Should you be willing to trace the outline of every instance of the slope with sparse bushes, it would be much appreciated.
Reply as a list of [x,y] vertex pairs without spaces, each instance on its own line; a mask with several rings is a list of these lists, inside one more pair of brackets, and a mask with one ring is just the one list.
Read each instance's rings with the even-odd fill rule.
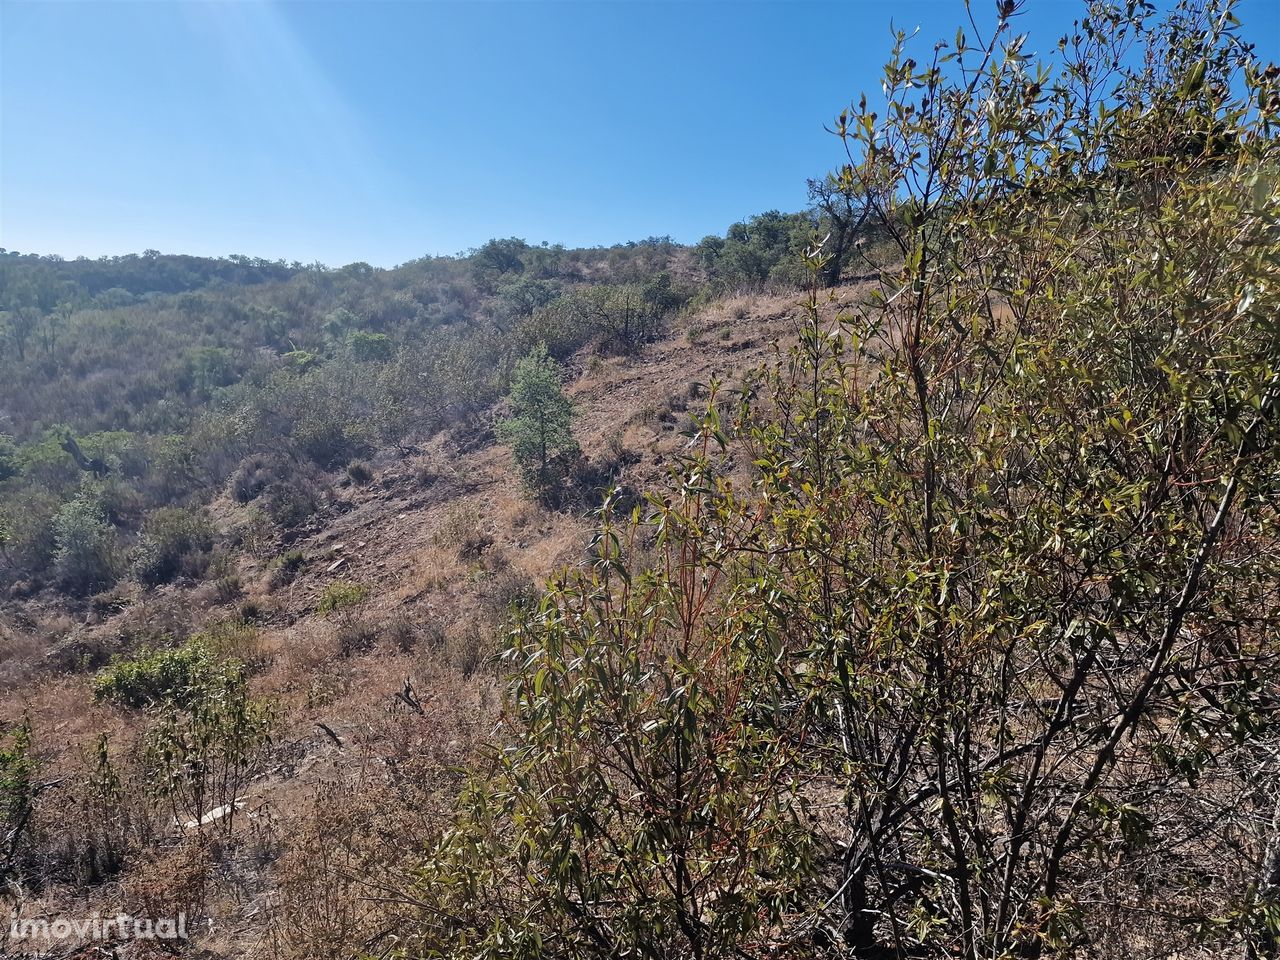
[[[1050,59],[1034,63],[1014,29],[1018,4],[1001,2],[995,34],[940,44],[919,61],[899,34],[884,73],[882,105],[860,100],[836,121],[849,163],[810,186],[814,211],[760,215],[688,250],[664,241],[582,252],[498,239],[462,258],[422,261],[390,271],[242,264],[244,284],[201,283],[208,262],[142,303],[83,283],[119,267],[136,285],[168,261],[84,267],[9,257],[5,274],[38,285],[7,300],[10,441],[0,445],[8,600],[0,610],[0,872],[15,917],[94,911],[198,917],[187,956],[774,960],[1280,956],[1277,705],[1280,200],[1276,177],[1280,68],[1257,63],[1230,2],[1185,2],[1168,12],[1093,3]],[[30,404],[48,380],[67,398],[38,417]],[[64,302],[36,286],[79,283]]]

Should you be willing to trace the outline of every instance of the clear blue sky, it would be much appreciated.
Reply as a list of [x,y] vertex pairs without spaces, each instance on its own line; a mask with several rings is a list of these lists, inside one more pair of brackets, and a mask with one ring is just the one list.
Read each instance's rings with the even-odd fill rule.
[[[753,212],[802,207],[806,180],[839,163],[838,141],[822,129],[861,89],[875,90],[892,19],[932,38],[952,37],[964,16],[961,0],[819,3],[467,2],[0,2],[0,246],[27,252],[93,256],[143,251],[253,255],[338,265],[359,259],[386,266],[427,254],[457,252],[497,235],[589,246],[665,234],[691,242]],[[1032,32],[1032,49],[1048,50],[1084,7],[1072,0],[1031,0],[1018,29]],[[1241,17],[1264,58],[1280,59],[1280,2],[1244,0]],[[974,0],[975,11],[989,23],[995,0]]]

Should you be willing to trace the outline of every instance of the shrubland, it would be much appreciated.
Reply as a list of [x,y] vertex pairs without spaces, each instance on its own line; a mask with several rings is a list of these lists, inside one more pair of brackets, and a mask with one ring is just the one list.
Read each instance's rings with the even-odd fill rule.
[[414,889],[409,955],[488,957],[949,957],[1278,955],[1274,764],[1277,592],[1278,213],[1275,137],[1280,71],[1254,62],[1229,5],[1184,4],[1159,23],[1148,10],[1094,4],[1049,63],[1028,58],[1008,3],[992,36],[965,36],[918,53],[902,34],[884,73],[885,105],[855,104],[836,124],[850,161],[839,171],[900,250],[902,264],[863,305],[825,324],[818,311],[826,251],[812,248],[809,322],[786,360],[708,408],[668,490],[628,517],[604,509],[592,566],[564,574],[512,635],[506,654],[513,685],[494,770],[475,774]]
[[[12,253],[0,255],[0,540],[5,548],[0,577],[29,591],[47,585],[75,593],[99,591],[132,570],[147,583],[172,579],[195,544],[178,543],[173,510],[207,503],[229,482],[238,501],[257,501],[286,540],[325,504],[332,472],[394,445],[418,441],[444,429],[474,426],[506,391],[517,360],[543,345],[560,360],[589,345],[602,353],[635,351],[659,334],[675,314],[722,282],[759,286],[770,274],[729,267],[740,247],[766,266],[792,260],[792,246],[739,239],[724,257],[692,252],[661,237],[637,243],[588,251],[499,239],[458,258],[423,258],[386,271],[355,263],[339,269],[232,258],[219,260],[159,255],[72,261]],[[167,545],[156,540],[161,523],[169,524]]]
[[[499,238],[468,254],[377,270],[151,256],[94,263],[2,256],[7,330],[0,474],[8,633],[47,623],[58,654],[4,666],[32,689],[0,719],[0,870],[16,906],[125,902],[158,915],[181,907],[216,921],[192,951],[275,957],[621,958],[1280,957],[1276,739],[1280,196],[1276,175],[1280,69],[1257,61],[1230,2],[1186,2],[1169,11],[1093,2],[1049,56],[1033,57],[1011,1],[986,35],[974,25],[933,46],[896,34],[878,100],[858,99],[833,125],[846,161],[810,185],[810,211],[762,214],[687,249],[663,239],[587,252]],[[657,374],[744,352],[771,359],[677,387]]]

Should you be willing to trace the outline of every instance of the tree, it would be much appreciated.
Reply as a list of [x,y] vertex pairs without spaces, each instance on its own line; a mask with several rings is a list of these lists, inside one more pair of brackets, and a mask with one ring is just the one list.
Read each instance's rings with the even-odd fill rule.
[[824,251],[829,257],[823,272],[825,286],[834,287],[839,285],[855,239],[870,215],[871,208],[857,200],[851,170],[808,181],[809,200],[820,216],[819,232],[827,235]]
[[813,231],[814,225],[811,215],[805,213],[783,214],[775,210],[765,212],[731,225],[724,238],[713,236],[706,237],[695,247],[695,256],[712,281],[722,286],[757,285],[772,281],[794,286],[796,272],[801,270],[800,255]]
[[210,397],[216,389],[232,383],[236,378],[235,364],[231,352],[224,348],[207,346],[196,348],[189,352],[186,358],[186,379],[190,382],[192,390],[202,397]]
[[526,484],[543,494],[548,493],[563,477],[565,462],[578,454],[578,446],[572,435],[573,404],[562,392],[558,365],[548,356],[545,344],[540,344],[517,363],[513,374],[511,392],[512,416],[500,425],[499,434],[511,447],[517,467]]
[[492,290],[504,275],[514,273],[518,274],[524,271],[523,255],[529,248],[524,240],[515,237],[488,241],[472,254],[471,263],[478,284],[488,290]]

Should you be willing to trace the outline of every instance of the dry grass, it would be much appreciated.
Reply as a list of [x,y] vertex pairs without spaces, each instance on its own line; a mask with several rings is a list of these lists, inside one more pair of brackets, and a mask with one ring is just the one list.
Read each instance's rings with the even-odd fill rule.
[[12,625],[0,624],[0,689],[13,690],[30,682],[40,672],[42,655],[48,647],[48,640],[38,633]]
[[465,565],[461,563],[453,550],[433,545],[423,550],[416,559],[414,572],[401,584],[399,589],[391,594],[391,598],[404,602],[412,600],[443,589],[457,581],[465,571]]

